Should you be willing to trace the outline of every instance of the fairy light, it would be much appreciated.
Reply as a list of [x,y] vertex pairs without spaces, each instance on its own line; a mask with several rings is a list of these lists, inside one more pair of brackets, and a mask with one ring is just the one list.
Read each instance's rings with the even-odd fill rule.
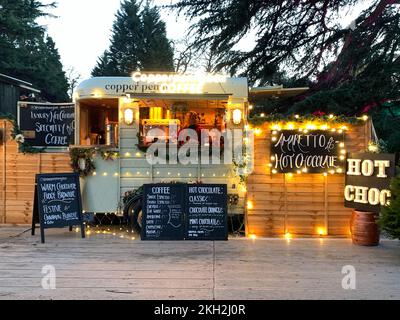
[[249,234],[249,236],[248,236],[251,240],[255,240],[257,238],[256,234]]
[[296,119],[299,119],[300,117],[297,113],[295,116]]
[[248,108],[249,110],[253,110],[253,105],[249,105]]
[[333,114],[329,114],[329,119],[333,119],[334,117],[334,115]]
[[278,124],[274,124],[272,127],[273,130],[280,131],[281,130],[281,126]]
[[274,168],[272,171],[273,174],[276,174],[277,172],[276,168],[275,170]]
[[265,113],[261,113],[260,116],[261,117],[265,117]]
[[130,152],[126,152],[125,155],[125,157],[130,157],[131,155],[131,153]]
[[363,121],[367,121],[369,119],[368,115],[363,115],[362,118]]
[[247,203],[247,208],[248,210],[252,210],[254,208],[253,203],[251,200],[248,200]]
[[328,125],[325,124],[321,126],[322,131],[323,130],[327,130],[328,129]]
[[326,232],[325,228],[320,227],[320,228],[317,229],[317,232],[319,236],[323,236],[326,235]]
[[92,174],[94,176],[98,175],[97,174],[95,170]]
[[104,171],[103,176],[108,176],[108,174],[109,173],[105,172]]
[[291,240],[293,238],[291,233],[290,232],[286,232],[284,236],[286,240]]

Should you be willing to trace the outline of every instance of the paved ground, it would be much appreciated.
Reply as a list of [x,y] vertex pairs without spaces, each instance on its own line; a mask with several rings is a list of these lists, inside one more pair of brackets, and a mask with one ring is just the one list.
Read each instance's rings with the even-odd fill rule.
[[[364,247],[356,246],[346,239],[294,239],[289,242],[282,239],[232,239],[226,242],[143,242],[126,235],[120,239],[121,231],[116,234],[92,234],[86,239],[80,239],[77,232],[69,233],[66,229],[47,230],[47,244],[40,244],[39,236],[31,237],[29,232],[22,233],[26,228],[0,227],[0,299],[400,299],[400,243],[396,241],[382,241],[380,247]],[[43,265],[53,265],[56,271],[56,290],[46,290],[41,287]],[[342,268],[346,265],[353,265],[356,271],[356,290],[346,290],[342,289]]]

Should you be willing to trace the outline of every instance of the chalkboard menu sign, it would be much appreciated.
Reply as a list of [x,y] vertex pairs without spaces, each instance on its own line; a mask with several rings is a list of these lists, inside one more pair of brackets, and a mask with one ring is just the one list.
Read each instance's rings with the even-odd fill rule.
[[79,175],[74,173],[62,173],[58,174],[36,174],[36,182],[34,204],[32,223],[32,236],[35,232],[35,224],[40,222],[41,236],[42,244],[45,240],[44,233],[44,229],[49,228],[61,228],[67,226],[71,227],[75,225],[80,225],[82,237],[84,238],[84,228],[82,216],[82,210]]
[[227,240],[228,236],[227,225],[227,185],[219,184],[190,184],[187,185],[186,228],[186,239],[191,240]]
[[379,213],[381,206],[385,205],[389,202],[391,197],[390,184],[391,179],[395,176],[396,166],[396,154],[390,154],[356,153],[349,153],[347,157],[346,175],[344,193],[345,207],[353,208],[357,210]]
[[143,215],[142,219],[141,240],[184,240],[184,206],[185,184],[145,184],[144,187]]
[[26,142],[35,147],[67,147],[74,142],[75,118],[75,106],[73,103],[61,104],[41,103],[19,102],[18,105],[18,122],[21,130]]
[[144,185],[144,200],[141,236],[142,240],[227,240],[228,236],[227,225],[227,184],[178,184],[162,183],[160,184],[148,184]]
[[339,169],[344,172],[345,159],[344,138],[344,134],[337,131],[321,130],[306,130],[302,131],[296,130],[283,130],[281,131],[273,131],[272,134],[270,151],[271,157],[272,170],[278,173],[295,173],[299,171],[306,173],[321,173]]

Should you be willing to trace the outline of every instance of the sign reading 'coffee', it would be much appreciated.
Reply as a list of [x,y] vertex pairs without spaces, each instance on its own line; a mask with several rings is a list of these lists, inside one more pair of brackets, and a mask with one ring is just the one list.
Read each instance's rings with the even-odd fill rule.
[[319,173],[328,172],[334,170],[339,172],[344,164],[344,136],[342,133],[323,130],[302,131],[294,130],[283,130],[281,131],[273,131],[272,134],[270,151],[272,168],[276,173],[295,173],[299,171],[313,173]]
[[380,212],[380,207],[385,205],[389,202],[391,195],[390,188],[390,181],[395,175],[395,168],[396,158],[394,154],[353,153],[350,153],[347,158],[346,178],[344,191],[345,207],[353,208],[361,211]]
[[227,185],[217,184],[185,184],[162,183],[158,184],[144,184],[144,195],[141,238],[143,240],[226,240],[228,236],[227,225]]
[[184,222],[183,218],[184,208],[184,202],[185,186],[182,184],[144,184],[144,195],[143,212],[141,236],[142,240],[180,240],[184,238]]
[[67,147],[74,142],[75,114],[75,105],[70,103],[66,104],[51,104],[19,102],[18,104],[19,108],[19,125],[26,142],[28,142],[31,146],[42,147]]

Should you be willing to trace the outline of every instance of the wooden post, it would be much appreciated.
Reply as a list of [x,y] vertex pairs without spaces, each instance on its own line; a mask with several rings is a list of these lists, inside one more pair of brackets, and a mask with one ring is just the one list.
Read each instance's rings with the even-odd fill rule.
[[324,224],[326,235],[330,234],[329,233],[329,229],[328,210],[328,176],[326,175],[324,175]]
[[6,223],[6,184],[7,186],[6,179],[6,157],[7,129],[7,121],[3,120],[2,122],[3,124],[2,128],[3,134],[3,146],[2,151],[3,155],[2,172],[2,200],[3,198],[2,206],[1,223]]
[[287,207],[287,186],[286,175],[287,174],[283,173],[284,181],[284,234],[286,234],[288,232],[287,223],[288,212]]

